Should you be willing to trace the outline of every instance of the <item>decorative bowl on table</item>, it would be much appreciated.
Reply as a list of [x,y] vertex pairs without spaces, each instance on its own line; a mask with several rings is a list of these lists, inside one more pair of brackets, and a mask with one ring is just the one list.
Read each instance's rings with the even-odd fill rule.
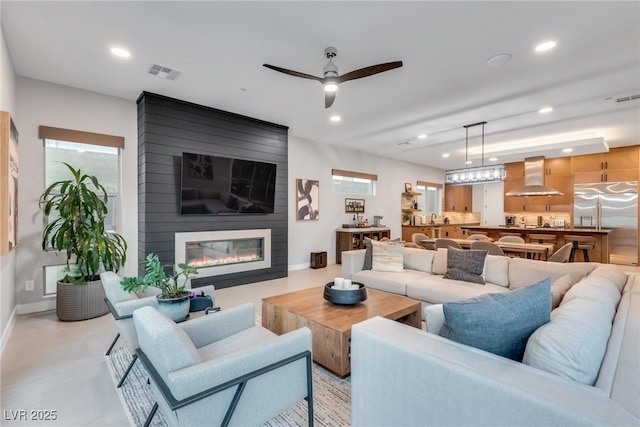
[[354,305],[364,301],[367,299],[367,294],[365,285],[358,282],[352,282],[352,285],[358,286],[358,288],[345,290],[341,289],[333,289],[334,282],[330,282],[325,285],[324,292],[324,299],[332,303],[339,305]]

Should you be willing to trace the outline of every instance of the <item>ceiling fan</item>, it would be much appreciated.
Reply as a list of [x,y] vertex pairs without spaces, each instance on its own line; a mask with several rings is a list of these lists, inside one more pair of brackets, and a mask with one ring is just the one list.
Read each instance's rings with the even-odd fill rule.
[[338,84],[348,81],[370,76],[397,68],[402,67],[402,61],[398,61],[374,65],[353,71],[339,76],[337,66],[333,63],[332,59],[337,56],[337,49],[334,47],[327,47],[324,52],[329,61],[323,70],[323,78],[267,64],[263,64],[264,67],[289,75],[318,81],[323,84],[325,92],[325,108],[329,108],[334,102]]

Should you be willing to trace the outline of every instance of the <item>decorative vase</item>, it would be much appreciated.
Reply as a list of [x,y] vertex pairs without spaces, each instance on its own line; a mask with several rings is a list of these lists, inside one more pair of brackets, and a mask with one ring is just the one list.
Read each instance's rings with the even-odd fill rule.
[[179,322],[185,320],[189,312],[190,306],[190,293],[186,292],[181,296],[172,298],[163,298],[161,294],[156,296],[158,303],[158,310],[165,315],[174,321]]
[[59,282],[57,284],[56,307],[56,314],[59,320],[64,321],[77,321],[90,319],[107,314],[110,311],[104,301],[106,297],[101,281],[90,281],[85,284],[81,285]]

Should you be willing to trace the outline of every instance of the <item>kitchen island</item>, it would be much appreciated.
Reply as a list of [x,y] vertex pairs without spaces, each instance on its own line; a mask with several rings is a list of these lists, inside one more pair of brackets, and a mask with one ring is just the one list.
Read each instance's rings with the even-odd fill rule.
[[[565,244],[565,243],[571,243],[564,238],[568,235],[590,236],[595,238],[595,248],[589,251],[589,257],[591,262],[609,263],[610,259],[611,245],[610,234],[613,230],[607,229],[597,230],[593,228],[563,228],[543,227],[489,226],[463,226],[462,228],[471,232],[485,232],[490,237],[497,241],[501,237],[501,233],[507,232],[512,233],[520,233],[527,243],[530,241],[529,234],[545,234],[557,236],[556,250]],[[582,255],[582,251],[577,251],[575,261],[583,261]]]

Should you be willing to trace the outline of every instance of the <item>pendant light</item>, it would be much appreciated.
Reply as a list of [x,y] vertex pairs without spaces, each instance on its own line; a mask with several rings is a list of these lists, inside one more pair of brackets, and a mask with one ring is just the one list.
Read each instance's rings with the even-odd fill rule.
[[470,184],[497,181],[503,181],[506,176],[504,165],[484,166],[484,137],[486,121],[476,123],[463,126],[466,132],[465,141],[465,165],[468,166],[471,162],[468,157],[468,143],[469,128],[478,126],[482,126],[481,151],[481,166],[472,168],[468,167],[461,169],[446,171],[445,176],[445,182],[448,184]]

